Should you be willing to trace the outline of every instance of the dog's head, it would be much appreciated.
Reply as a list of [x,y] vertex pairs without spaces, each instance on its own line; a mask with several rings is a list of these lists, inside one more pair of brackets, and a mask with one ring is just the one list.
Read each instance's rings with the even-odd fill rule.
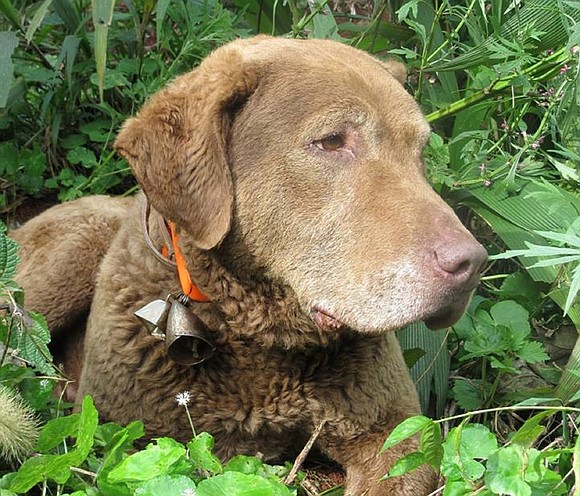
[[344,325],[366,333],[396,329],[422,319],[435,328],[456,322],[469,300],[487,255],[483,249],[462,225],[450,208],[435,194],[425,180],[422,153],[430,131],[417,105],[403,88],[404,71],[397,62],[379,62],[367,54],[335,42],[316,40],[304,41],[259,37],[249,40],[239,40],[217,50],[195,70],[176,79],[171,85],[154,96],[138,115],[124,124],[115,148],[128,159],[143,190],[156,210],[188,232],[199,249],[224,252],[232,265],[279,281],[294,290],[301,307],[321,327],[330,329]]

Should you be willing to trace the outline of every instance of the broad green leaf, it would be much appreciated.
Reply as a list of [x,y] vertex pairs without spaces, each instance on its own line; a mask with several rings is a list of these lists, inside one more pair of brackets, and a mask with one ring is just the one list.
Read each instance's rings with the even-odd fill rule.
[[201,481],[197,487],[196,496],[294,496],[293,492],[282,484],[275,483],[261,477],[254,475],[235,472],[226,472],[226,473]]
[[428,426],[433,423],[433,420],[424,416],[414,416],[409,418],[408,418],[394,428],[384,443],[381,449],[381,453],[411,437]]
[[194,481],[183,475],[162,475],[140,483],[135,487],[134,494],[138,494],[140,496],[151,496],[168,495],[185,496],[189,495],[194,496],[196,495],[196,487]]
[[108,478],[110,471],[114,469],[119,463],[123,459],[125,451],[131,448],[133,441],[144,436],[144,428],[143,423],[139,421],[135,421],[130,423],[127,427],[116,432],[108,443],[111,447],[104,459],[100,469],[97,475],[97,486],[102,493],[111,496],[130,496],[134,493],[125,482],[110,482]]
[[408,473],[414,470],[422,465],[427,462],[425,456],[422,452],[414,452],[406,455],[401,458],[395,462],[389,471],[383,478],[384,479],[400,476]]
[[133,482],[146,481],[162,475],[170,475],[183,473],[186,466],[186,451],[184,446],[171,438],[158,438],[155,443],[151,443],[142,451],[137,452],[125,459],[109,472],[108,479],[111,482]]
[[46,452],[52,449],[61,443],[67,438],[72,436],[78,432],[80,413],[73,414],[59,417],[49,420],[42,429],[37,443],[36,448],[39,452]]
[[531,496],[531,489],[528,483],[524,481],[524,477],[526,466],[526,457],[523,450],[517,446],[511,445],[506,447],[498,449],[489,457],[485,477],[486,484],[494,493],[498,494],[514,496]]
[[452,480],[454,481],[447,480],[445,486],[442,496],[467,496],[472,495],[476,488],[470,484],[465,481],[459,480]]
[[480,424],[470,424],[463,426],[459,426],[452,429],[443,444],[443,457],[441,465],[441,471],[444,476],[453,480],[475,481],[483,476],[485,468],[478,460],[486,460],[497,448],[497,441],[494,435],[490,432],[488,428]]
[[239,455],[229,460],[224,469],[224,472],[231,471],[240,472],[246,474],[257,474],[263,469],[264,465],[262,461],[255,457],[242,455]]
[[196,469],[206,471],[212,474],[217,474],[222,473],[223,469],[220,461],[212,452],[214,444],[214,438],[209,434],[204,432],[197,435],[193,440],[188,443],[189,454],[190,458]]
[[425,428],[421,431],[420,442],[420,450],[424,456],[424,461],[438,470],[440,465],[443,454],[442,442],[443,442],[440,424],[432,422],[434,423],[427,424]]

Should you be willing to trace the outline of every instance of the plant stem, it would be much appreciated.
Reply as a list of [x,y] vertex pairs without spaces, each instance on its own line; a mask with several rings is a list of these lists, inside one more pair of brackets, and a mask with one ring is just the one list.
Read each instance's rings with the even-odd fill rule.
[[533,81],[537,83],[553,77],[570,59],[567,48],[561,48],[560,50],[540,61],[525,69],[519,74],[510,75],[499,79],[485,88],[478,91],[451,104],[444,108],[431,113],[426,116],[427,122],[434,122],[448,116],[452,115],[473,105],[481,101],[505,90],[510,87],[515,79],[521,76],[527,76]]

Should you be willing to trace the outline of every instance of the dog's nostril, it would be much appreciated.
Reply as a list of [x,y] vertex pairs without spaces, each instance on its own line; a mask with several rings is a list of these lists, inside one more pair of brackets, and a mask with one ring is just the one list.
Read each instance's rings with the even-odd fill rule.
[[487,254],[483,247],[477,243],[450,243],[439,247],[434,251],[436,262],[440,269],[449,274],[458,278],[469,277],[475,274],[479,274],[483,270],[487,258]]

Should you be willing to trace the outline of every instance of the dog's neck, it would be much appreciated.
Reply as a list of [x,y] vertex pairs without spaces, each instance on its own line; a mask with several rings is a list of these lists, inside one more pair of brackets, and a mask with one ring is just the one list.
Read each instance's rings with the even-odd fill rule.
[[[192,282],[210,299],[209,303],[192,304],[193,311],[202,315],[209,305],[221,315],[221,322],[218,326],[236,337],[251,339],[267,347],[279,347],[287,349],[301,349],[315,346],[325,346],[340,339],[347,331],[339,332],[320,329],[301,307],[292,290],[283,284],[265,276],[257,278],[255,272],[242,272],[228,266],[227,258],[219,247],[208,251],[197,248],[186,231],[181,230],[179,234],[179,246]],[[167,244],[169,238],[164,230],[159,213],[151,209],[143,218],[142,226],[147,243],[158,259],[162,256],[155,247]],[[159,218],[150,223],[149,216]],[[177,271],[174,266],[175,277],[178,278]],[[214,327],[208,322],[209,328]]]
[[302,348],[313,346],[324,346],[340,338],[340,333],[322,330],[313,321],[308,314],[303,311],[291,289],[287,288],[282,284],[265,277],[258,280],[234,273],[220,258],[221,254],[219,248],[207,252],[196,248],[187,234],[183,233],[180,243],[192,281],[210,298],[211,302],[219,311],[230,330],[240,337],[253,339],[269,347]]

